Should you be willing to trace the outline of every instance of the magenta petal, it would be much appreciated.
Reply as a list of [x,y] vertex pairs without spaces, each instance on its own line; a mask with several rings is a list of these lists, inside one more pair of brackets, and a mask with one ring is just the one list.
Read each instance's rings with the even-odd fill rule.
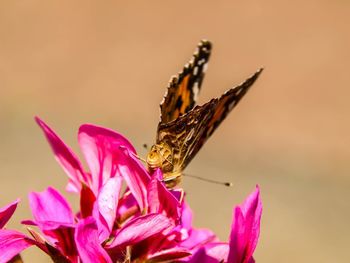
[[32,245],[33,245],[33,241],[32,241],[22,233],[12,230],[8,230],[2,229],[4,230],[0,230],[0,263],[4,263],[9,261],[10,260],[25,249]]
[[121,146],[128,148],[129,151],[135,152],[135,150],[129,141],[123,136],[109,129],[104,128],[88,124],[85,124],[80,127],[78,136],[79,144],[91,172],[93,184],[93,190],[97,193],[99,189],[103,186],[106,180],[116,175],[116,162],[115,151]]
[[181,225],[185,230],[190,231],[192,228],[193,215],[192,211],[190,207],[187,203],[186,201],[183,201],[181,209]]
[[157,178],[157,176],[154,176],[149,184],[148,196],[149,212],[152,213],[164,213],[167,217],[172,219],[176,222],[178,222],[180,215],[180,204],[179,202],[170,191],[167,190],[163,183],[160,182]]
[[183,247],[187,248],[191,250],[195,249],[208,243],[210,243],[216,241],[217,239],[216,235],[210,230],[206,229],[192,229],[188,238],[181,242],[180,246]]
[[50,127],[39,118],[35,117],[36,121],[43,131],[55,155],[56,160],[60,163],[62,167],[70,179],[70,184],[69,189],[76,192],[79,192],[81,186],[80,182],[83,181],[87,183],[87,179],[82,166],[79,160],[72,150],[66,145]]
[[124,178],[131,192],[135,198],[139,206],[141,211],[148,207],[147,196],[147,187],[150,181],[150,177],[144,166],[140,162],[135,156],[134,154],[124,147],[120,147],[119,150],[118,166],[120,175]]
[[17,205],[19,201],[19,199],[17,199],[17,200],[13,202],[2,208],[0,208],[0,229],[3,228],[8,221],[11,217],[15,211],[17,207]]
[[117,213],[117,217],[119,221],[123,222],[126,218],[129,218],[129,216],[134,215],[138,216],[139,214],[138,204],[137,203],[135,197],[130,193],[132,192],[128,191],[123,194],[123,196],[119,199],[118,204]]
[[82,262],[91,262],[112,263],[111,259],[105,250],[104,250],[99,241],[98,234],[97,226],[94,218],[90,217],[79,222],[75,233],[75,240],[78,252]]
[[34,221],[27,220],[22,222],[22,224],[34,225],[38,226],[45,236],[46,240],[53,245],[55,249],[59,250],[61,254],[65,256],[74,262],[76,262],[76,250],[74,240],[75,225],[73,219],[70,209],[61,195],[52,188],[48,188],[45,192],[39,193],[31,193],[29,197],[33,215],[35,219]]
[[225,260],[227,257],[229,247],[227,243],[211,243],[202,247],[191,257],[187,260],[182,261],[184,262],[195,263],[199,262],[204,263],[213,263],[226,262]]
[[108,238],[113,228],[117,214],[117,210],[119,195],[122,184],[122,178],[118,176],[119,177],[114,177],[109,179],[106,183],[101,189],[98,197],[94,207],[93,216],[95,218],[99,231],[99,237],[101,241],[103,241]]
[[64,198],[58,191],[53,188],[49,187],[44,191],[40,193],[33,192],[29,194],[29,200],[32,213],[36,223],[54,222],[69,225],[74,223],[74,216],[72,211],[68,203]]
[[151,262],[167,262],[182,258],[192,255],[191,254],[188,250],[183,248],[175,247],[176,248],[172,248],[160,251],[148,256],[148,260]]
[[260,191],[258,185],[255,191],[251,194],[248,197],[245,201],[241,206],[235,208],[234,216],[234,220],[231,231],[230,238],[230,250],[227,262],[232,263],[247,263],[251,262],[253,254],[257,244],[260,232],[260,223],[262,211],[262,203],[260,197]]
[[99,211],[106,221],[108,225],[110,231],[113,231],[112,230],[116,216],[116,212],[117,208],[119,195],[122,184],[122,178],[120,177],[113,177],[115,178],[110,178],[102,188],[97,199],[98,207]]
[[156,234],[159,234],[166,230],[174,226],[169,219],[164,216],[160,214],[147,214],[149,215],[139,217],[134,219],[130,221],[122,227],[120,231],[116,234],[115,238],[112,242],[108,247],[112,249],[119,246],[125,246],[134,244],[146,239]]

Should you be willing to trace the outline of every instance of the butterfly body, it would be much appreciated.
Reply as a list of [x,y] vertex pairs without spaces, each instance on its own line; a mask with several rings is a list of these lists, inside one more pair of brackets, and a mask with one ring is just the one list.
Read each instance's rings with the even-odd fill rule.
[[228,114],[238,103],[258,77],[262,70],[259,70],[249,78],[237,86],[225,92],[221,97],[213,99],[201,106],[196,105],[197,97],[201,87],[211,50],[211,43],[207,41],[203,40],[199,45],[191,60],[177,76],[172,77],[163,100],[160,105],[161,112],[160,121],[158,125],[156,142],[151,148],[147,156],[147,164],[148,168],[151,172],[158,168],[162,169],[163,175],[163,179],[167,187],[171,188],[177,185],[181,180],[181,176],[184,169]]

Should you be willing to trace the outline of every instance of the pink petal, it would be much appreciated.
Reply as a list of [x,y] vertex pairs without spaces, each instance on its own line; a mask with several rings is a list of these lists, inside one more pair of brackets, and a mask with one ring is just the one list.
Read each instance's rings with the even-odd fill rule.
[[[45,226],[43,232],[47,240],[59,251],[61,255],[63,255],[69,259],[73,262],[77,262],[77,257],[76,245],[74,240],[74,236],[75,228],[71,226],[67,226],[59,225],[55,227],[55,228],[51,226],[52,227]],[[57,252],[51,251],[50,252],[51,255],[52,253],[56,256],[58,256]],[[46,230],[49,229],[51,230]]]
[[9,220],[15,211],[17,207],[17,205],[19,201],[19,199],[17,199],[17,200],[13,202],[2,208],[0,208],[0,229],[4,227],[5,225]]
[[80,127],[78,136],[79,144],[90,169],[92,177],[93,189],[95,193],[103,186],[107,179],[114,177],[117,169],[115,151],[121,146],[128,148],[128,150],[135,153],[135,150],[129,141],[123,136],[109,129],[104,128],[88,124],[85,124]]
[[0,263],[4,263],[9,261],[10,260],[25,249],[33,245],[33,242],[27,237],[23,234],[19,232],[12,230],[8,230],[2,229],[4,230],[0,230]]
[[188,202],[184,201],[183,202],[181,209],[181,224],[182,228],[188,231],[190,231],[192,228],[193,215],[192,211],[190,207],[187,203]]
[[183,248],[175,247],[176,248],[172,248],[160,251],[148,256],[148,260],[151,262],[167,262],[176,260],[186,257],[192,254],[188,251],[189,250]]
[[76,260],[70,261],[69,262],[68,258],[63,255],[62,254],[60,251],[48,243],[47,242],[43,236],[33,229],[28,227],[27,229],[28,231],[34,239],[35,240],[31,240],[33,243],[35,245],[44,252],[50,256],[53,262],[67,263],[72,262],[76,262]]
[[257,244],[260,232],[260,223],[262,211],[262,204],[260,196],[260,191],[258,185],[255,191],[251,194],[248,197],[245,201],[241,206],[235,208],[234,216],[234,220],[231,231],[230,238],[230,250],[227,263],[247,263],[251,262],[253,254]]
[[79,183],[82,181],[87,183],[88,179],[85,174],[82,166],[79,160],[72,150],[63,142],[53,130],[49,128],[47,124],[45,124],[40,118],[36,117],[34,118],[43,131],[55,155],[56,160],[60,163],[62,167],[70,179],[70,185],[69,189],[78,192],[80,191],[81,184]]
[[110,231],[112,231],[116,216],[116,212],[118,204],[119,194],[121,189],[122,183],[122,178],[120,177],[113,177],[115,178],[110,178],[102,188],[100,192],[97,200],[99,211],[106,221],[108,225]]
[[74,216],[72,211],[68,203],[62,195],[58,191],[53,188],[49,187],[44,191],[40,193],[33,192],[29,194],[29,199],[30,205],[34,219],[38,223],[53,222],[65,224],[74,224]]
[[[75,262],[76,255],[76,251],[73,238],[75,224],[74,223],[74,216],[68,203],[60,193],[49,186],[45,191],[38,193],[33,192],[29,194],[29,200],[34,219],[33,223],[37,225],[45,235],[46,239],[52,244],[55,244],[55,248],[58,248],[62,254]],[[25,223],[32,223],[27,221]]]
[[171,192],[167,190],[163,183],[158,180],[154,175],[148,187],[148,195],[149,213],[164,213],[167,217],[172,219],[176,222],[178,222],[180,217],[180,204],[178,200],[174,196]]
[[170,229],[173,225],[170,220],[163,215],[159,214],[147,214],[149,215],[139,217],[134,219],[130,221],[122,227],[120,231],[116,234],[115,238],[112,243],[107,247],[111,249],[118,247],[122,247],[134,244],[146,239],[156,234],[159,234],[166,230]]
[[119,172],[126,182],[128,187],[135,198],[139,206],[141,211],[144,211],[148,207],[147,196],[147,187],[150,181],[150,177],[144,166],[140,162],[135,156],[134,154],[124,147],[120,147],[119,150],[120,154],[119,155],[118,164]]
[[95,219],[91,217],[80,221],[76,229],[75,236],[75,240],[78,252],[82,262],[101,262],[112,263],[111,259],[107,253],[102,247],[99,241],[97,227]]
[[139,216],[140,214],[139,208],[135,198],[131,193],[130,191],[126,191],[119,200],[118,204],[117,213],[117,220],[122,223],[126,221],[128,219],[133,216]]
[[225,260],[227,257],[228,252],[229,248],[228,244],[224,243],[210,243],[200,248],[193,256],[188,258],[187,260],[183,260],[182,262],[197,263],[197,262],[206,263],[213,263],[226,262]]
[[[65,256],[73,262],[76,262],[77,256],[76,247],[74,242],[74,238],[75,224],[69,224],[49,221],[41,222],[32,222],[28,220],[22,222],[22,224],[37,225],[45,236],[45,245],[38,239],[38,235],[31,230],[29,231],[37,242],[36,245],[37,246],[47,253],[52,257],[59,257],[59,255]],[[50,249],[47,244],[47,243],[54,244],[50,251]]]
[[99,235],[101,242],[108,238],[113,228],[116,219],[118,202],[120,190],[122,185],[122,177],[114,177],[107,180],[106,184],[102,187],[94,207],[93,215],[96,221],[97,221],[97,225],[99,230]]
[[206,229],[192,229],[188,238],[181,242],[180,246],[183,247],[187,248],[191,250],[195,249],[208,243],[212,242],[217,241],[216,235],[210,230]]

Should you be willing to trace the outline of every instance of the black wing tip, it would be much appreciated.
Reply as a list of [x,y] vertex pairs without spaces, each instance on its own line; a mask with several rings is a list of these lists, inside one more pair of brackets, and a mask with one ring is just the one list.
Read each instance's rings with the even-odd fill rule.
[[256,72],[252,74],[248,79],[255,78],[259,77],[262,72],[263,72],[264,68],[265,67],[260,67],[259,69],[255,71]]
[[199,61],[199,60],[203,60],[202,64],[206,64],[209,60],[211,52],[212,47],[212,43],[208,40],[202,39],[199,43],[190,61],[184,65],[184,66],[181,71],[179,71],[177,75],[175,75],[171,76],[170,80],[168,83],[168,89],[173,87],[177,85],[185,75],[191,73],[197,65]]
[[242,84],[246,83],[250,83],[249,84],[250,87],[258,78],[263,71],[265,69],[262,67],[260,68],[254,73],[243,82]]
[[199,42],[198,47],[198,49],[201,50],[208,52],[210,52],[210,51],[212,48],[212,44],[209,40],[205,39],[203,39]]
[[204,59],[207,62],[209,59],[212,48],[212,44],[210,41],[206,40],[201,40],[197,46],[197,50],[194,53],[192,61],[190,61],[190,63],[194,64],[196,60],[200,59]]
[[236,93],[240,90],[244,92],[240,92],[242,97],[255,82],[258,78],[264,69],[265,68],[261,67],[254,73],[242,82],[236,86],[233,87],[225,91],[223,95],[221,97],[225,96],[231,93]]

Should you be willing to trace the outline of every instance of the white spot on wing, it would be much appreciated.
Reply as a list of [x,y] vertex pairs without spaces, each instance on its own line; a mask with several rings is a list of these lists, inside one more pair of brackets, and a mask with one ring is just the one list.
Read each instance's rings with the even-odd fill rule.
[[193,74],[194,75],[196,76],[198,73],[198,67],[194,67]]
[[193,86],[194,101],[195,100],[196,102],[198,98],[199,88],[198,82],[195,82]]
[[198,61],[198,65],[201,65],[205,63],[205,59],[202,59]]
[[205,64],[204,64],[203,68],[203,72],[206,72],[208,67],[208,63],[207,63]]

